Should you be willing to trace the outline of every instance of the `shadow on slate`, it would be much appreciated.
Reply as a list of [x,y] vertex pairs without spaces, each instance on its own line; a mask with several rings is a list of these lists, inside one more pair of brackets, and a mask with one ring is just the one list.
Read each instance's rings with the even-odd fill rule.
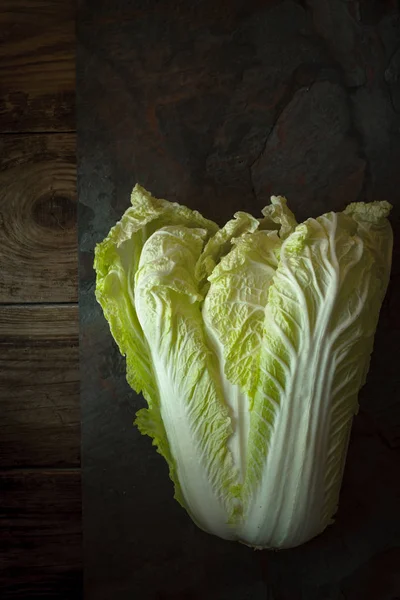
[[[233,0],[176,1],[81,0],[78,18],[78,80],[80,291],[85,583],[87,600],[182,600],[394,600],[400,597],[399,449],[400,430],[398,347],[399,332],[400,48],[400,22],[397,2],[326,0],[289,1]],[[183,203],[222,224],[238,209],[258,215],[272,193],[286,195],[299,219],[341,209],[352,200],[388,199],[394,206],[391,222],[397,235],[391,284],[383,307],[367,386],[361,393],[361,411],[355,420],[337,520],[325,533],[302,547],[278,553],[257,551],[212,537],[197,529],[172,497],[173,492],[164,461],[132,425],[135,411],[145,404],[126,384],[124,359],[119,355],[94,295],[93,249],[128,206],[131,189],[138,181],[157,196]]]

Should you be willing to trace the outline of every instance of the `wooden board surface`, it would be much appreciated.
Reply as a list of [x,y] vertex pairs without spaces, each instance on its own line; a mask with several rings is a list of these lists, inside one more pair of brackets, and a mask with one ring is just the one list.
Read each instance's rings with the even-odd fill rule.
[[77,314],[76,190],[75,127],[75,2],[71,0],[5,0],[0,6],[0,346],[0,594],[2,599],[80,599],[82,594],[79,386]]
[[34,470],[0,471],[0,582],[1,598],[53,598],[70,600],[81,597],[81,513],[80,490],[80,470]]
[[[82,389],[82,414],[86,600],[130,599],[260,600],[395,600],[400,594],[396,563],[400,548],[399,429],[398,309],[400,228],[400,141],[399,82],[400,16],[398,2],[324,0],[280,1],[239,0],[231,2],[169,0],[155,2],[81,0],[78,28],[78,100],[80,107],[78,146],[80,182],[80,278]],[[333,210],[340,211],[351,201],[386,199],[393,204],[391,219],[395,234],[393,275],[376,342],[376,352],[362,397],[362,409],[355,423],[336,523],[321,536],[300,547],[283,552],[255,552],[238,544],[230,544],[199,531],[174,501],[166,466],[151,444],[131,426],[135,411],[145,402],[130,390],[125,379],[125,360],[120,356],[94,297],[93,250],[129,206],[130,192],[137,181],[157,196],[182,203],[223,224],[239,209],[259,216],[271,193],[285,195],[299,220]]]
[[80,466],[79,368],[78,359],[78,311],[76,306],[49,306],[18,306],[0,307],[0,413],[2,417],[0,443],[0,469],[13,467]]
[[0,302],[67,302],[77,300],[77,269],[76,196],[75,134],[35,135],[0,136],[0,248]]
[[82,597],[80,449],[80,431],[77,305],[16,305],[0,306],[0,412],[2,416],[0,428],[0,596],[5,599],[53,598],[58,600]]
[[1,4],[0,17],[1,42],[0,49],[0,132],[63,131],[75,130],[75,2],[54,0],[3,0]]

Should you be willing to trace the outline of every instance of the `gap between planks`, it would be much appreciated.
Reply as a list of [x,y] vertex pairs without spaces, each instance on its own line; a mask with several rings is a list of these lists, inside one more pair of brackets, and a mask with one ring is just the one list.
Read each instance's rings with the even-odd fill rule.
[[57,308],[65,306],[78,306],[78,301],[64,301],[56,302],[52,301],[44,302],[0,302],[0,308],[10,308],[14,307],[17,308],[21,308],[32,307],[32,308],[44,306],[47,307],[55,307]]
[[31,130],[21,131],[17,130],[13,131],[14,130],[9,130],[1,131],[0,134],[1,136],[5,135],[6,136],[29,136],[52,135],[76,134],[78,130],[74,129],[64,130],[38,130],[40,131]]
[[22,466],[9,466],[11,467],[4,466],[0,467],[0,475],[5,474],[8,476],[34,473],[42,472],[44,474],[56,474],[61,473],[65,474],[68,473],[75,474],[73,473],[81,474],[82,470],[80,466],[79,467],[66,465],[62,467],[50,467],[39,465],[41,466],[32,466],[28,467]]

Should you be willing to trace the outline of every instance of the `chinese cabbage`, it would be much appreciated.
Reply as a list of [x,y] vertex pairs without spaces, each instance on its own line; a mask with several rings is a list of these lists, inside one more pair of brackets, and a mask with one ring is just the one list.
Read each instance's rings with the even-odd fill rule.
[[391,208],[387,202],[353,203],[340,213],[328,213],[298,225],[283,197],[273,197],[259,220],[241,211],[222,228],[186,207],[154,198],[138,185],[132,194],[132,206],[95,251],[96,295],[122,354],[126,355],[128,383],[138,392],[142,392],[149,406],[139,410],[136,421],[141,432],[149,435],[168,463],[176,497],[199,526],[210,533],[256,547],[286,548],[300,545],[324,530],[336,512],[352,420],[358,408],[357,394],[366,379],[376,326],[390,271],[392,233],[387,217]]

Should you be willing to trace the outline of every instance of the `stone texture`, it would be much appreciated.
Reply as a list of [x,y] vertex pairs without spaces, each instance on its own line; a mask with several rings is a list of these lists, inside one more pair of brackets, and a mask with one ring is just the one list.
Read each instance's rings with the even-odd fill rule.
[[351,131],[351,116],[345,91],[339,84],[326,81],[315,83],[309,87],[300,88],[280,115],[266,143],[264,150],[252,167],[254,188],[257,196],[264,204],[268,203],[271,194],[282,194],[295,199],[294,210],[300,219],[318,215],[322,205],[329,206],[331,210],[342,210],[347,203],[357,200],[362,188],[366,163],[361,154],[357,139]]
[[[78,100],[79,157],[80,282],[86,596],[89,600],[124,599],[261,600],[395,600],[400,594],[396,565],[400,540],[398,473],[400,434],[398,354],[399,316],[399,197],[400,131],[398,98],[400,30],[397,1],[352,0],[232,0],[187,2],[183,0],[81,0],[79,13]],[[125,367],[94,297],[93,249],[128,206],[131,187],[138,181],[158,196],[184,203],[223,224],[237,209],[259,214],[271,194],[285,194],[299,219],[344,207],[349,201],[386,199],[393,204],[392,222],[396,239],[392,280],[382,311],[368,382],[360,397],[362,409],[355,423],[336,523],[322,535],[300,548],[281,553],[261,552],[213,538],[198,530],[174,501],[165,463],[131,425],[135,411],[145,402],[130,390],[125,380]]]

